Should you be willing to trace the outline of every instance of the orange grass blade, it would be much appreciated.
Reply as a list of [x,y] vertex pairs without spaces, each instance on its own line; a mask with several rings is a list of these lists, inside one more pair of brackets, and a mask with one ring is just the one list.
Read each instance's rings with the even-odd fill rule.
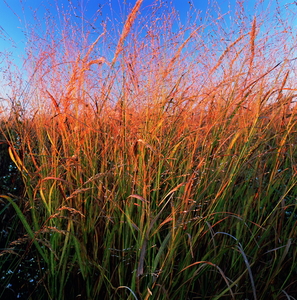
[[144,0],[138,0],[134,6],[125,23],[124,26],[123,30],[118,43],[117,46],[115,54],[111,64],[112,67],[114,65],[120,52],[121,52],[123,48],[123,44],[126,38],[131,30],[133,24],[135,20],[137,14],[140,8],[143,1]]

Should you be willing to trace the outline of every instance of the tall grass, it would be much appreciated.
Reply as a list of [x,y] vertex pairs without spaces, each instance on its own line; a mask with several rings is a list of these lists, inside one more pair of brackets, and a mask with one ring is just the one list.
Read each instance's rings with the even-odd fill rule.
[[[297,264],[296,257],[296,158],[296,130],[294,36],[290,28],[290,14],[272,30],[273,16],[265,10],[252,17],[245,15],[243,1],[237,4],[237,19],[231,24],[218,12],[208,13],[201,22],[197,10],[189,10],[189,24],[181,25],[175,11],[161,3],[141,9],[142,1],[137,1],[124,22],[122,33],[110,32],[107,22],[98,34],[93,24],[83,32],[71,22],[67,10],[62,15],[61,35],[56,35],[50,22],[45,39],[32,34],[32,40],[28,42],[28,62],[29,86],[20,92],[18,85],[13,86],[15,95],[23,95],[12,100],[10,118],[3,117],[2,133],[9,146],[10,157],[21,174],[25,187],[23,195],[17,197],[11,193],[1,196],[2,214],[12,207],[15,214],[12,230],[23,225],[17,236],[11,235],[1,253],[1,265],[9,259],[12,266],[1,274],[2,288],[8,287],[25,299],[292,299],[296,297]],[[31,261],[29,273],[35,276],[25,287],[10,284],[27,259]]]

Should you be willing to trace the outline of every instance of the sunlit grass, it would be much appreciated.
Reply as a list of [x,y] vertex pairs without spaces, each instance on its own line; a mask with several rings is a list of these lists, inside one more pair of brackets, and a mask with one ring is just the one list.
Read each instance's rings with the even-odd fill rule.
[[[266,13],[234,24],[238,34],[224,31],[224,17],[206,18],[209,24],[198,24],[198,18],[186,28],[176,29],[176,15],[159,7],[151,7],[151,18],[145,21],[141,15],[137,16],[141,1],[137,1],[126,22],[111,55],[106,48],[100,49],[99,44],[107,45],[110,36],[104,27],[95,42],[79,47],[73,26],[63,32],[59,41],[55,35],[30,43],[30,85],[21,98],[14,99],[9,118],[3,117],[2,133],[9,146],[10,157],[22,176],[25,188],[21,198],[10,193],[1,196],[2,214],[12,207],[19,221],[4,230],[13,230],[22,224],[23,228],[16,237],[11,235],[0,257],[3,266],[9,257],[13,270],[25,258],[33,258],[36,276],[26,292],[15,290],[26,299],[267,299],[290,299],[297,296],[295,289],[297,277],[296,246],[296,139],[296,121],[293,50],[289,47],[294,43],[286,22],[269,33]],[[8,272],[1,278],[5,288],[15,275]],[[99,49],[107,55],[98,57]]]

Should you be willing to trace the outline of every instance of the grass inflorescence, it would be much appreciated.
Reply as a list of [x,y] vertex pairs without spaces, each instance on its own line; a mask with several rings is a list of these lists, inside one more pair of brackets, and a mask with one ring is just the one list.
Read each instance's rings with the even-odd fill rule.
[[[252,17],[244,16],[243,1],[237,4],[237,19],[230,25],[219,11],[205,15],[202,23],[197,10],[189,10],[188,24],[181,25],[175,11],[162,4],[149,7],[150,17],[142,17],[142,1],[138,0],[126,19],[121,33],[109,32],[109,23],[104,23],[98,37],[92,41],[94,26],[82,33],[70,20],[65,11],[61,35],[48,31],[44,39],[33,34],[28,50],[29,86],[20,92],[17,85],[12,87],[17,98],[11,102],[10,114],[2,119],[2,137],[14,166],[22,177],[23,191],[2,192],[0,214],[11,219],[1,233],[7,242],[1,244],[1,283],[4,293],[9,289],[24,299],[295,299],[297,275],[296,239],[297,155],[296,147],[297,135],[294,77],[294,37],[285,21],[272,29],[266,24],[275,19],[265,11]],[[18,274],[27,274],[26,284],[18,285]]]

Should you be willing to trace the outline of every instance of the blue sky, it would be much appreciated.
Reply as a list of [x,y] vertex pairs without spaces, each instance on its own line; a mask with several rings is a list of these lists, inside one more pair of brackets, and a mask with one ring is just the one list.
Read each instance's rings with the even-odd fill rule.
[[[22,55],[26,40],[26,28],[29,23],[34,25],[35,21],[33,15],[35,13],[37,17],[42,19],[48,10],[55,16],[57,13],[57,7],[69,9],[72,13],[74,19],[79,17],[83,11],[86,19],[92,19],[96,12],[101,9],[102,13],[102,19],[108,17],[111,19],[121,20],[129,11],[131,7],[135,4],[136,0],[75,0],[0,0],[0,52],[7,50],[13,54],[14,59],[18,60],[18,57]],[[142,8],[145,12],[148,7],[157,2],[170,2],[180,15],[181,22],[185,22],[187,18],[187,13],[192,5],[203,14],[208,10],[211,14],[214,1],[200,0],[182,0],[164,1],[144,0]],[[232,16],[236,0],[217,0],[217,6],[223,15],[228,13]],[[250,15],[254,14],[257,0],[248,0],[245,5]],[[270,2],[277,3],[273,1],[264,0],[262,6],[263,7],[267,6]],[[287,2],[281,0],[277,2]]]
[[[74,21],[80,23],[83,14],[85,19],[92,21],[97,12],[99,17],[98,17],[96,25],[107,18],[110,20],[110,24],[123,24],[125,18],[137,0],[0,0],[0,74],[3,68],[4,53],[8,53],[18,67],[21,68],[25,51],[28,29],[31,25],[42,32],[42,28],[45,22],[45,17],[49,12],[58,22],[58,10],[67,10]],[[220,14],[225,16],[227,23],[234,17],[234,9],[235,5],[238,0],[176,0],[169,1],[163,0],[144,0],[141,9],[143,16],[150,11],[150,7],[162,3],[166,5],[170,3],[176,10],[179,14],[181,23],[186,23],[187,19],[187,14],[190,8],[194,8],[201,13],[201,17],[203,18],[210,14],[216,16]],[[293,2],[284,0],[245,0],[244,5],[246,15],[252,19],[253,15],[265,10],[269,7],[272,12],[277,5],[283,6]],[[39,24],[36,23],[36,19],[39,19]],[[292,3],[290,7],[294,6]]]

